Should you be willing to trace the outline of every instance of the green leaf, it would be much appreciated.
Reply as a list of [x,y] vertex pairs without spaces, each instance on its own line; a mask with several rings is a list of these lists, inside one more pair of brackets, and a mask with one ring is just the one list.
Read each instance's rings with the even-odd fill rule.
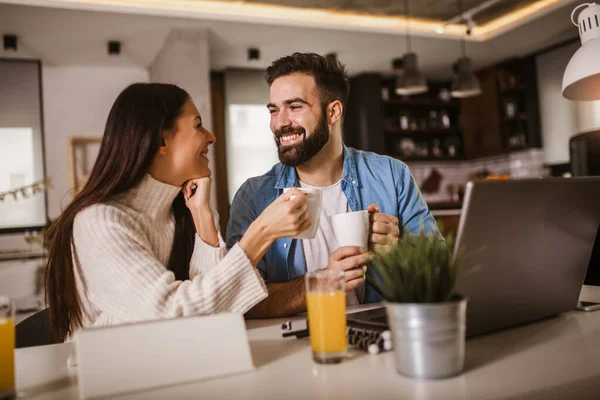
[[[454,255],[451,250],[454,246],[454,236],[449,234],[444,242],[436,235],[427,235],[422,226],[416,235],[405,231],[400,241],[390,243],[388,252],[376,254],[367,273],[367,281],[389,302],[416,303],[444,302],[450,300],[455,294],[459,268],[464,268],[465,250],[460,248]],[[473,273],[478,267],[465,268],[467,273]]]

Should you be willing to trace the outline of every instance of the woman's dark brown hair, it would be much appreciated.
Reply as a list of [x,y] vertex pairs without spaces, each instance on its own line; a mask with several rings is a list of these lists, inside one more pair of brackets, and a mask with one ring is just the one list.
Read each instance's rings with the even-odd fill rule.
[[[152,83],[137,83],[129,86],[118,96],[109,113],[99,153],[86,185],[48,230],[46,239],[50,246],[45,280],[46,298],[50,313],[50,328],[53,341],[62,342],[82,324],[82,308],[76,285],[75,272],[76,250],[73,246],[73,226],[76,215],[89,206],[103,202],[138,185],[146,174],[162,143],[163,131],[173,129],[184,104],[190,98],[187,93],[176,85]],[[171,251],[168,267],[178,280],[189,279],[188,267],[193,249],[194,231],[193,221],[181,193],[175,200],[172,207],[175,219],[175,230],[174,241],[177,245],[177,251]]]

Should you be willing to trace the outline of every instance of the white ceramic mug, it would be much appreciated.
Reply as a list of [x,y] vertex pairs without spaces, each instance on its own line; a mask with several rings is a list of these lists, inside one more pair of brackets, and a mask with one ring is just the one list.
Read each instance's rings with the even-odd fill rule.
[[339,214],[330,217],[331,224],[337,241],[339,246],[358,246],[364,249],[368,249],[369,229],[370,231],[369,212],[366,210]]
[[[322,192],[318,189],[296,188],[300,191],[304,192],[307,196],[308,214],[311,223],[310,227],[305,230],[297,236],[291,237],[294,239],[313,239],[316,235],[319,223],[321,211],[322,201]],[[292,188],[284,188],[284,193],[291,189]]]

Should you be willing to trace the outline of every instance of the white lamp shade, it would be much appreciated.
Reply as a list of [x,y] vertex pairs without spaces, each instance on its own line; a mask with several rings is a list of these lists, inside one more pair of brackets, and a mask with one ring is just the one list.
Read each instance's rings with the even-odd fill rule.
[[562,91],[563,97],[572,100],[590,101],[595,100],[600,100],[600,39],[596,39],[587,43],[577,50],[569,62],[565,70],[562,83]]
[[562,96],[571,100],[589,101],[600,100],[600,5],[592,4],[582,4],[573,10],[572,19],[574,13],[581,7],[587,7],[579,14],[577,23],[582,43],[582,47],[578,49],[569,62],[565,70],[562,83]]

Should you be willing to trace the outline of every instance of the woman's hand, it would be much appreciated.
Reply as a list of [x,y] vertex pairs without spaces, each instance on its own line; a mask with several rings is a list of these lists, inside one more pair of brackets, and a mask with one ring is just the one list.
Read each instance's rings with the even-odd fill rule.
[[292,189],[282,195],[269,205],[255,221],[251,224],[239,243],[246,253],[254,266],[263,256],[273,241],[279,238],[295,236],[309,228],[311,223],[308,214],[307,198],[305,193],[296,189]]
[[197,212],[210,212],[210,201],[211,181],[211,177],[204,177],[202,178],[192,179],[186,182],[182,190],[185,198],[187,207],[192,213]]
[[261,223],[265,226],[265,230],[269,236],[273,240],[285,237],[291,237],[299,234],[310,227],[311,223],[308,214],[307,194],[297,189],[293,188],[283,194],[267,207],[257,219]]
[[210,206],[211,177],[204,177],[202,178],[192,179],[185,183],[182,189],[186,204],[192,215],[197,232],[201,239],[208,244],[216,246],[219,242],[215,221]]

